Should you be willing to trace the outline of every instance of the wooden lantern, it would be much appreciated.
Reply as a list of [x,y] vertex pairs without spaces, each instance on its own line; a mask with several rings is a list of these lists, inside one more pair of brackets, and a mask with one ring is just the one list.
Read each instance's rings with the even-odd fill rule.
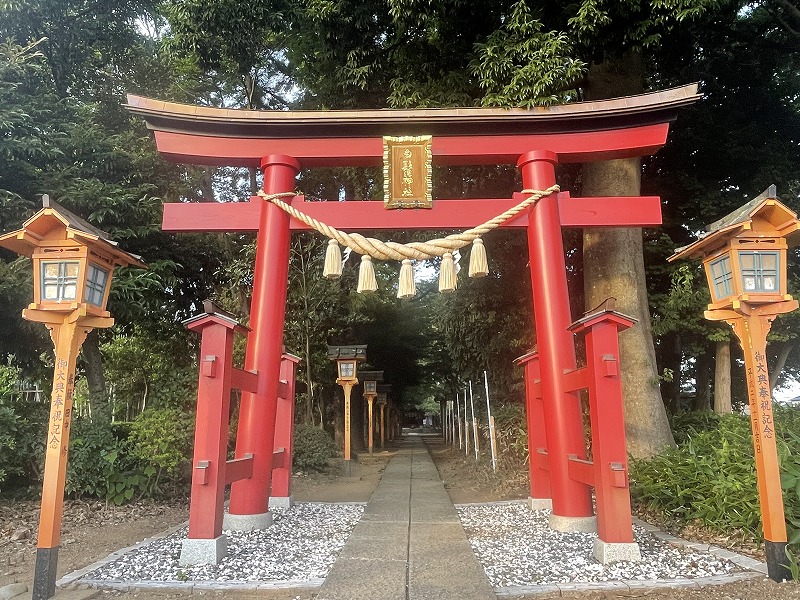
[[768,190],[736,211],[711,224],[699,240],[690,245],[680,249],[671,257],[670,261],[686,258],[701,258],[711,294],[708,310],[728,309],[739,310],[743,304],[748,305],[768,304],[793,300],[787,293],[786,258],[788,245],[787,241],[800,227],[796,214],[776,199],[775,189],[772,185]]
[[704,314],[706,319],[728,323],[742,344],[757,476],[768,576],[779,582],[791,577],[786,561],[787,534],[776,443],[775,426],[766,357],[767,335],[776,316],[798,309],[798,303],[787,294],[786,281],[787,247],[796,245],[800,226],[797,215],[777,200],[775,186],[771,186],[768,190],[729,215],[708,226],[707,231],[698,241],[677,251],[669,260],[685,258],[701,258],[704,265],[712,300]]
[[0,236],[0,245],[21,255],[31,257],[33,262],[34,284],[33,301],[24,313],[25,318],[36,321],[52,320],[39,312],[70,313],[80,308],[83,314],[104,317],[110,316],[106,309],[114,268],[119,265],[131,265],[145,267],[138,257],[121,250],[106,234],[44,196],[42,209],[24,223],[22,229]]

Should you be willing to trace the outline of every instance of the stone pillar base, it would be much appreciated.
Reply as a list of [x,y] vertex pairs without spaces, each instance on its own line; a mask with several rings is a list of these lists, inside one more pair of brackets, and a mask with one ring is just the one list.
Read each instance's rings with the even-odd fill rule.
[[247,515],[241,515],[225,513],[223,517],[223,529],[238,531],[250,531],[260,529],[265,529],[272,525],[273,521],[273,515],[269,512],[264,513]]
[[179,560],[179,564],[183,566],[209,564],[218,564],[227,554],[227,539],[224,534],[215,538],[209,539],[196,539],[188,538],[183,540],[181,552]]
[[602,564],[608,564],[623,561],[638,561],[642,560],[639,544],[634,542],[630,543],[615,543],[605,542],[599,538],[595,538],[593,548],[593,555],[596,560]]
[[596,516],[580,517],[561,516],[552,513],[549,518],[549,527],[553,530],[561,532],[581,532],[588,533],[597,531],[597,521]]
[[293,496],[292,495],[285,497],[282,496],[278,497],[269,497],[269,508],[283,508],[287,509],[292,507],[294,504]]
[[552,510],[552,499],[548,498],[538,498],[528,497],[528,505],[531,510]]

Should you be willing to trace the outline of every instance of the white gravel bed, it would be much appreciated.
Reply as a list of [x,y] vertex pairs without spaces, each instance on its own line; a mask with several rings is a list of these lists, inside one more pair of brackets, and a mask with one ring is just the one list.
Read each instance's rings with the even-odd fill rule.
[[600,564],[592,556],[595,533],[564,533],[551,530],[548,525],[549,510],[531,510],[525,503],[506,504],[463,505],[456,508],[471,545],[492,585],[496,587],[526,586],[548,584],[585,583],[600,583],[614,581],[648,581],[668,579],[696,579],[729,574],[742,570],[731,561],[717,557],[709,553],[675,546],[658,539],[641,527],[634,525],[634,539],[639,543],[642,556],[642,562],[620,562],[607,565]]
[[224,530],[228,544],[228,555],[217,565],[179,566],[182,541],[186,538],[187,529],[183,528],[170,535],[134,549],[120,558],[84,574],[76,583],[83,581],[168,582],[263,582],[286,581],[299,582],[324,579],[337,556],[364,511],[364,504],[299,503],[288,509],[273,509],[274,524],[266,529],[244,532]]

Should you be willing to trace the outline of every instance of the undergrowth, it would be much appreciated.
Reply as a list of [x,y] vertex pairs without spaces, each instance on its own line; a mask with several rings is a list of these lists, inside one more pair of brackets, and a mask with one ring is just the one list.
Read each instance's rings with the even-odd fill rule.
[[[678,447],[648,460],[632,460],[630,465],[631,493],[635,501],[646,510],[656,512],[680,524],[694,523],[720,533],[728,533],[733,529],[740,530],[756,543],[763,540],[752,437],[749,417],[737,415],[720,416],[709,413],[686,413],[673,418],[673,428]],[[789,408],[775,407],[778,454],[781,466],[783,495],[790,538],[790,553],[797,555],[800,542],[800,411]]]

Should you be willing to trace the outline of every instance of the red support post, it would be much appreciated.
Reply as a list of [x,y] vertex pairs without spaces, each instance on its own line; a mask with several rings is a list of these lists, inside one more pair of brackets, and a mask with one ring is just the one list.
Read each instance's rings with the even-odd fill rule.
[[539,460],[539,456],[547,452],[546,432],[542,399],[540,389],[540,368],[538,354],[534,351],[514,360],[515,364],[524,368],[524,374],[526,398],[526,416],[529,454],[529,466],[530,500],[533,507],[543,504],[551,499],[550,478],[548,470],[543,468],[543,461]]
[[[566,392],[563,373],[576,367],[573,335],[568,330],[571,322],[562,235],[556,194],[543,197],[529,212],[528,241],[536,328],[542,380],[542,392],[554,516],[572,518],[592,517],[593,513],[589,488],[569,478],[568,458],[570,454],[585,459],[585,446],[580,403],[577,394]],[[556,183],[555,174],[556,154],[548,151],[532,151],[521,156],[516,164],[521,171],[524,189],[546,189]],[[566,521],[559,525],[568,528]]]
[[280,391],[277,402],[274,443],[273,450],[274,454],[282,452],[283,459],[280,465],[274,467],[272,473],[272,481],[269,505],[287,508],[292,506],[291,485],[291,473],[293,454],[293,434],[295,399],[296,366],[301,361],[300,357],[285,353],[281,356],[280,377]]
[[[250,325],[245,361],[245,370],[259,372],[258,388],[255,393],[242,393],[236,448],[236,458],[253,454],[253,477],[232,483],[229,510],[231,515],[253,517],[249,519],[232,518],[231,522],[244,529],[259,528],[269,525],[268,504],[271,482],[273,449],[287,288],[290,241],[289,216],[272,203],[257,197],[250,201],[262,203],[257,242]],[[292,191],[300,165],[294,158],[282,155],[271,155],[262,159],[261,165],[264,172],[264,191],[269,194]]]
[[586,332],[585,340],[591,428],[593,460],[593,482],[596,497],[598,538],[608,544],[631,544],[633,540],[630,496],[628,482],[628,467],[619,359],[618,332],[630,327],[636,321],[608,309],[583,318],[572,326],[571,330],[576,333]]
[[233,344],[236,323],[213,314],[207,314],[189,321],[188,328],[201,333],[200,366],[194,446],[188,539],[212,540],[222,535],[224,492],[226,481],[226,464],[230,406]]

